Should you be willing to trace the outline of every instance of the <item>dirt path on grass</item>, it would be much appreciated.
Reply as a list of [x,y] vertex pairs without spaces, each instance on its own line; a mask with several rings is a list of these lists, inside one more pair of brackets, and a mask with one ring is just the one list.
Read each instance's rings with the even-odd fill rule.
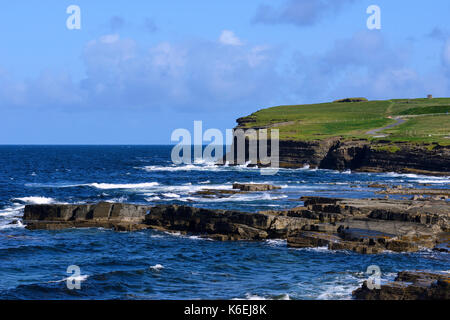
[[371,135],[375,135],[379,132],[385,130],[390,129],[406,122],[407,121],[399,117],[396,117],[392,119],[395,119],[396,121],[396,122],[387,126],[380,128],[371,130],[367,132],[366,133],[366,134]]

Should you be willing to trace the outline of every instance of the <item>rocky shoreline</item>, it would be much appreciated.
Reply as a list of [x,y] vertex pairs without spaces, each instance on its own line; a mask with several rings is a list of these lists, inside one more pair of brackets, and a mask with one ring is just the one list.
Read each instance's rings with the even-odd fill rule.
[[[425,248],[448,253],[450,246],[450,207],[446,200],[432,200],[345,199],[314,197],[302,197],[303,206],[287,210],[252,212],[204,209],[189,206],[169,205],[151,206],[121,203],[69,204],[51,204],[27,205],[24,210],[23,221],[30,230],[42,229],[49,230],[96,227],[109,228],[119,231],[133,231],[149,229],[186,234],[192,234],[219,241],[258,241],[272,239],[286,239],[288,248],[296,248],[327,247],[331,250],[348,250],[361,254],[377,254],[388,250],[396,252],[415,252]],[[369,289],[367,282],[353,292],[353,298],[362,300],[450,299],[450,279],[448,275],[422,272],[400,272],[395,281],[384,285],[379,289]],[[267,185],[250,185],[236,184],[231,192],[246,192],[278,189],[278,187]],[[221,197],[230,195],[217,193],[222,190],[209,190],[203,196]]]
[[244,240],[287,239],[287,246],[294,248],[319,247],[327,246],[330,250],[351,250],[359,253],[370,254],[380,253],[387,250],[398,252],[414,252],[423,248],[447,250],[447,244],[450,238],[450,207],[446,201],[430,200],[416,201],[412,200],[356,199],[341,199],[314,197],[303,197],[304,206],[282,211],[265,211],[254,213],[234,211],[205,209],[187,206],[171,205],[150,206],[120,203],[70,204],[26,205],[23,220],[28,229],[45,229],[54,230],[67,228],[92,227],[111,228],[118,231],[130,231],[146,229],[154,229],[172,232],[190,233],[218,240]]
[[358,300],[450,300],[450,275],[441,273],[421,271],[402,271],[404,272],[399,272],[395,280],[384,285],[381,285],[379,289],[374,288],[370,289],[366,280],[363,285],[352,293],[353,297]]

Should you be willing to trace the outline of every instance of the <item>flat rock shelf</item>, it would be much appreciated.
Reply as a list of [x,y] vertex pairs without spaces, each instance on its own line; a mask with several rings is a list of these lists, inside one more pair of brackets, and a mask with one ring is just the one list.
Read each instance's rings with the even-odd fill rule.
[[414,252],[426,248],[442,251],[448,250],[448,242],[450,238],[450,207],[446,201],[429,200],[425,201],[401,200],[364,199],[360,200],[313,197],[303,197],[304,206],[288,210],[272,211],[264,211],[252,213],[238,211],[205,209],[194,207],[174,205],[147,206],[141,205],[105,202],[79,205],[69,204],[26,205],[23,220],[28,229],[45,229],[54,230],[68,228],[93,227],[111,228],[118,231],[132,231],[146,229],[154,229],[172,232],[190,233],[217,240],[226,241],[246,240],[253,241],[271,239],[287,239],[287,246],[296,248],[319,247],[327,246],[330,250],[349,250],[364,254],[375,254],[388,250],[398,252]]

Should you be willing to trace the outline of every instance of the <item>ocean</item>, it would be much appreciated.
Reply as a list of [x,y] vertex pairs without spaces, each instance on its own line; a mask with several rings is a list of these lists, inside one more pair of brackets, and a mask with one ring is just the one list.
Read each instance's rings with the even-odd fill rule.
[[[25,204],[82,203],[106,201],[153,205],[173,203],[207,208],[232,209],[250,212],[291,208],[302,205],[301,196],[318,196],[356,198],[379,197],[369,185],[373,183],[419,187],[450,188],[450,178],[391,173],[356,173],[309,169],[281,169],[275,176],[262,176],[258,168],[217,166],[211,163],[173,165],[170,159],[171,146],[0,146],[0,299],[351,299],[351,292],[358,287],[368,278],[367,267],[374,265],[380,266],[382,282],[392,280],[398,271],[415,269],[450,272],[450,254],[425,250],[415,253],[386,253],[374,255],[363,255],[346,251],[332,251],[325,248],[303,249],[288,248],[285,240],[271,240],[260,242],[217,242],[191,235],[172,234],[150,230],[134,232],[116,232],[100,228],[30,231],[24,228],[21,218]],[[201,189],[231,189],[234,182],[249,183],[268,183],[282,187],[281,190],[240,194],[222,199],[210,199],[194,194]],[[67,286],[67,268],[73,265],[79,266],[81,274],[77,278],[80,282],[80,289],[70,290]]]

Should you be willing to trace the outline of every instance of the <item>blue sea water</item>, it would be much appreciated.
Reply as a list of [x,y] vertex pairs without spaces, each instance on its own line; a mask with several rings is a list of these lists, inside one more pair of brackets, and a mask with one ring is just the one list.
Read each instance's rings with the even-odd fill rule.
[[[358,287],[368,276],[365,272],[369,265],[379,265],[383,281],[393,280],[397,271],[418,269],[449,272],[450,258],[448,254],[424,250],[417,253],[386,253],[375,255],[362,255],[345,251],[330,251],[325,248],[305,249],[289,249],[284,240],[272,240],[261,242],[217,242],[190,235],[172,234],[150,230],[135,232],[116,232],[99,228],[52,231],[43,230],[31,231],[25,229],[20,219],[25,205],[32,203],[80,203],[104,201],[138,203],[151,205],[174,203],[210,208],[222,208],[249,211],[290,208],[301,205],[300,197],[307,195],[362,198],[379,196],[368,184],[377,183],[398,184],[414,187],[449,188],[450,177],[433,177],[390,173],[374,174],[302,169],[282,169],[275,176],[262,176],[258,168],[236,167],[221,167],[206,163],[174,166],[170,160],[171,146],[0,146],[0,299],[350,299],[352,290]],[[206,188],[231,189],[233,182],[263,182],[283,186],[282,190],[235,195],[226,199],[209,199],[198,196],[194,192]],[[66,284],[67,268],[72,265],[80,266],[80,290],[69,290]]]

